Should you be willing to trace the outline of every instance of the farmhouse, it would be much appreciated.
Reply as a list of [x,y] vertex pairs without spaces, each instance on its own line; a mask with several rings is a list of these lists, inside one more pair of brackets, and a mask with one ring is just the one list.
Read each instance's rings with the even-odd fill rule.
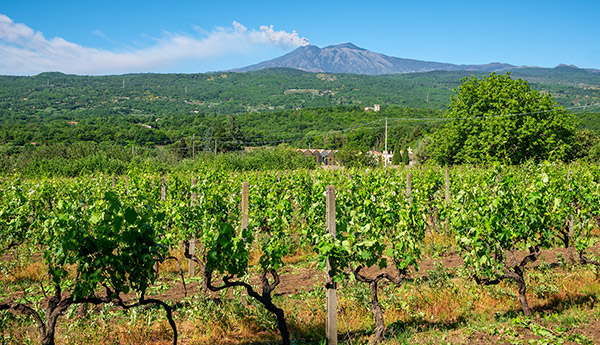
[[368,111],[372,111],[376,112],[380,111],[380,105],[375,103],[373,107],[365,107],[364,110],[368,112]]
[[295,150],[302,153],[306,156],[310,156],[315,157],[315,160],[318,165],[338,165],[337,156],[338,150],[313,149],[297,149]]

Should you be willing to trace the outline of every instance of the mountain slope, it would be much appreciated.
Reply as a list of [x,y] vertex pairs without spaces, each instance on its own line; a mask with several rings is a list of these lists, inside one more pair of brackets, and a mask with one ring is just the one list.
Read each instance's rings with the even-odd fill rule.
[[499,71],[516,67],[508,64],[494,63],[483,65],[458,65],[393,57],[373,52],[356,46],[351,43],[346,43],[322,48],[313,45],[303,46],[283,56],[254,65],[232,70],[236,72],[244,72],[277,67],[292,68],[312,72],[344,73],[373,75],[407,73],[435,71],[459,71],[459,70],[488,72]]

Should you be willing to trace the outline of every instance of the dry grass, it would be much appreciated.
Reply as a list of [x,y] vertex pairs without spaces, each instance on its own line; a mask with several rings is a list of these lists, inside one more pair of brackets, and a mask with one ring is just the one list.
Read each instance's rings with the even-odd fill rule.
[[[436,279],[421,277],[398,286],[382,283],[379,296],[388,328],[383,344],[452,344],[525,343],[542,339],[527,328],[512,323],[521,314],[515,285],[507,281],[495,286],[477,286],[461,268],[448,271]],[[600,321],[600,307],[597,302],[600,296],[600,281],[591,268],[577,265],[550,266],[545,264],[525,271],[529,284],[527,297],[534,312],[534,320],[548,328],[567,327],[571,334],[585,334],[589,340],[600,342],[593,329]],[[273,318],[261,306],[249,301],[241,291],[227,291],[216,297],[196,297],[186,300],[185,305],[180,305],[175,313],[181,344],[273,344],[280,340]],[[122,345],[145,344],[170,344],[172,340],[171,330],[162,313],[154,309],[143,309],[127,312],[107,308],[93,310],[83,319],[72,312],[60,319],[57,334],[57,344],[117,344]],[[275,304],[284,309],[292,338],[307,344],[319,343],[323,339],[325,318],[323,286],[316,282],[313,290],[282,296],[275,296]],[[346,344],[363,344],[369,341],[374,327],[373,317],[369,309],[368,288],[365,283],[353,283],[340,288],[338,295],[338,321],[340,342]],[[23,317],[16,318],[0,313],[0,343],[13,344],[39,344],[37,329]],[[24,267],[1,280],[5,284],[40,280],[46,270],[39,262]],[[310,253],[299,249],[285,258],[287,264],[301,264]],[[175,262],[161,264],[161,275],[171,275],[177,272]],[[447,238],[441,236],[434,239],[434,243],[444,244]],[[182,253],[175,251],[171,255],[182,258]]]
[[282,259],[283,263],[287,265],[294,265],[302,263],[307,261],[307,259],[317,257],[313,250],[307,247],[299,247],[284,257]]
[[184,253],[182,248],[171,248],[169,251],[169,256],[176,258],[174,259],[165,260],[159,264],[159,270],[160,274],[171,276],[175,276],[179,275],[180,271],[179,270],[179,265],[185,273],[188,266],[188,259],[185,258]]
[[27,264],[23,267],[18,266],[12,269],[6,274],[0,274],[0,282],[5,284],[14,283],[38,283],[44,276],[47,272],[47,268],[40,262],[35,262]]

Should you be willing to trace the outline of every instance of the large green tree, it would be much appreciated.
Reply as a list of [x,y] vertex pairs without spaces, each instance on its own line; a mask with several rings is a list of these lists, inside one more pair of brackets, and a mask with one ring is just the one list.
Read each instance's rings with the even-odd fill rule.
[[481,163],[500,161],[517,164],[530,159],[537,160],[551,159],[568,160],[573,156],[573,146],[578,120],[574,115],[567,114],[564,108],[557,105],[550,96],[531,89],[527,82],[520,79],[512,79],[509,73],[502,75],[492,74],[481,79],[474,77],[463,79],[461,85],[455,90],[456,94],[452,96],[447,115],[451,120],[446,126],[435,134],[432,149],[434,158],[442,164]]

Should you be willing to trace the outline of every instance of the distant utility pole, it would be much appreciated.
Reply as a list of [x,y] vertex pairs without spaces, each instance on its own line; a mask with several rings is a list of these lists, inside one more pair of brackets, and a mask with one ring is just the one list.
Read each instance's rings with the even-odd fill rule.
[[388,120],[386,117],[385,128],[385,142],[384,159],[385,165],[383,166],[387,167],[388,159],[387,148],[388,130]]
[[194,159],[195,156],[195,134],[193,135],[192,146],[192,153]]
[[122,83],[122,88],[123,90],[125,85],[125,81],[123,78]]
[[215,140],[215,144],[214,153],[216,156],[217,152],[217,140]]

